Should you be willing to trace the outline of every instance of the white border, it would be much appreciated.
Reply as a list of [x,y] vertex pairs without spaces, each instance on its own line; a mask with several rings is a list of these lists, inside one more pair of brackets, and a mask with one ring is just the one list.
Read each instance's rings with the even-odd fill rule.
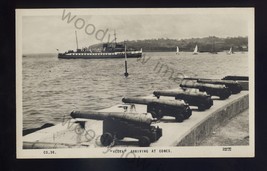
[[16,9],[16,110],[17,114],[16,115],[17,147],[17,158],[127,158],[139,158],[140,156],[143,158],[149,157],[150,158],[167,158],[180,157],[187,158],[198,157],[196,158],[205,157],[254,157],[255,149],[255,125],[254,127],[255,119],[255,108],[254,110],[255,103],[254,99],[255,95],[254,84],[255,83],[254,76],[255,65],[254,58],[255,43],[254,36],[254,8],[178,8],[180,9],[175,8],[161,9],[157,8],[143,9],[123,9],[68,9],[78,15],[87,15],[91,14],[98,15],[132,15],[155,14],[205,14],[212,13],[221,14],[238,12],[238,14],[246,15],[248,16],[249,40],[248,50],[249,62],[249,133],[249,146],[231,146],[232,151],[222,151],[222,147],[201,147],[197,146],[191,147],[160,147],[155,148],[151,147],[145,149],[170,149],[172,153],[161,153],[157,152],[152,154],[140,153],[135,154],[135,156],[131,155],[126,156],[126,153],[133,149],[143,149],[145,148],[127,147],[114,147],[114,149],[127,149],[127,152],[123,154],[121,153],[103,153],[107,150],[104,148],[99,148],[65,149],[53,149],[57,154],[48,154],[44,155],[44,150],[42,149],[26,150],[22,149],[22,16],[44,16],[61,15],[62,9]]

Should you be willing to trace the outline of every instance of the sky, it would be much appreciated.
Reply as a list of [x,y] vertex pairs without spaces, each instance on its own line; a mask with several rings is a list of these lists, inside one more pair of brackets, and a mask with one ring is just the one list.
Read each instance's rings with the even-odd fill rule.
[[77,15],[74,11],[63,10],[59,10],[58,15],[32,15],[22,16],[22,33],[22,50],[23,54],[32,53],[56,53],[58,48],[60,52],[64,52],[70,49],[76,49],[75,30],[77,33],[79,48],[89,46],[93,44],[110,41],[114,40],[114,30],[116,30],[117,38],[117,42],[128,40],[134,40],[155,39],[162,38],[177,39],[198,38],[210,36],[215,36],[224,38],[227,37],[248,36],[248,16],[243,13],[235,13],[227,12],[223,13],[203,12],[197,12],[173,14],[173,13],[168,14],[164,13],[133,14],[127,15],[119,14],[112,15],[103,13],[95,15],[94,14],[86,15]]

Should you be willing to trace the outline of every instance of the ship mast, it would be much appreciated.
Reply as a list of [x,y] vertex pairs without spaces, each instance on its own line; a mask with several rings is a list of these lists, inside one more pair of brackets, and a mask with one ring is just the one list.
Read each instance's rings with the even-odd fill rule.
[[117,40],[116,35],[116,30],[114,30],[114,41],[116,46],[116,38]]
[[77,32],[75,30],[76,39],[77,51],[78,49],[78,43]]

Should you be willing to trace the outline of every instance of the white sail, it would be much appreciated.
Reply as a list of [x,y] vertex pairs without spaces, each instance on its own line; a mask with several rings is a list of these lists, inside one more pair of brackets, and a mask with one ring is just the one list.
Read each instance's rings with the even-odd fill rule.
[[179,54],[179,47],[177,46],[176,54]]
[[193,53],[194,55],[197,54],[198,54],[198,46],[196,44],[196,46]]
[[232,46],[227,53],[227,54],[231,55],[229,54],[232,54]]

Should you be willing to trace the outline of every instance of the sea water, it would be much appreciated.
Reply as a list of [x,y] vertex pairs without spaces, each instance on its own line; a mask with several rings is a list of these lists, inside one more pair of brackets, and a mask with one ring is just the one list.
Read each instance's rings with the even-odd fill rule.
[[144,96],[151,94],[156,90],[165,90],[177,88],[179,85],[179,79],[173,79],[176,77],[182,78],[183,76],[220,79],[227,75],[241,75],[248,76],[248,66],[249,58],[247,53],[236,53],[228,56],[225,51],[217,54],[205,53],[200,53],[197,55],[187,52],[182,52],[178,55],[174,52],[144,52],[144,59],[138,59],[132,58],[127,60],[129,77],[125,78],[124,75],[125,70],[124,59],[58,59],[56,54],[32,54],[22,58],[22,83],[23,129],[34,128],[41,126],[46,123],[60,123],[65,115],[69,115],[71,111],[76,110],[86,111],[87,110],[97,110],[110,107],[114,105],[122,103],[121,99],[125,96],[131,97]]

